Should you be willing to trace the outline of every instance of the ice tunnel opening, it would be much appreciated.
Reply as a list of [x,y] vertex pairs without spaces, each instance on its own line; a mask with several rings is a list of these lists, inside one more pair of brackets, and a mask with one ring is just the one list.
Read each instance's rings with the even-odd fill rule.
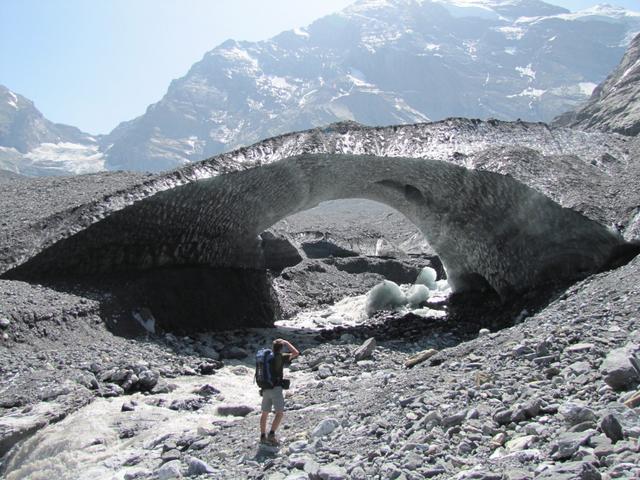
[[[197,180],[158,192],[98,219],[43,247],[24,262],[2,274],[3,278],[33,281],[50,278],[49,284],[80,284],[97,289],[111,288],[119,303],[111,309],[125,311],[142,298],[147,300],[163,328],[175,330],[219,330],[269,324],[280,313],[272,295],[270,272],[297,266],[301,257],[314,257],[263,233],[282,220],[327,201],[360,198],[383,203],[406,217],[426,238],[446,268],[448,279],[455,293],[460,294],[488,285],[502,298],[526,292],[547,281],[549,272],[557,277],[601,269],[621,241],[601,225],[561,206],[511,177],[484,171],[477,171],[434,160],[353,155],[305,154],[254,167]],[[362,268],[355,260],[338,261],[345,270]],[[231,308],[220,308],[220,299],[243,306],[237,313]]]
[[[288,216],[271,227],[269,232],[273,232],[293,243],[301,255],[300,261],[274,274],[274,287],[280,300],[281,318],[289,326],[306,325],[307,319],[314,316],[328,318],[335,325],[341,315],[347,323],[366,316],[365,296],[384,282],[400,285],[407,291],[417,281],[424,267],[433,268],[433,282],[432,289],[436,290],[435,281],[445,282],[446,273],[442,263],[417,227],[399,211],[382,203],[360,198],[352,198],[322,202],[317,206]],[[403,305],[408,306],[408,299]]]

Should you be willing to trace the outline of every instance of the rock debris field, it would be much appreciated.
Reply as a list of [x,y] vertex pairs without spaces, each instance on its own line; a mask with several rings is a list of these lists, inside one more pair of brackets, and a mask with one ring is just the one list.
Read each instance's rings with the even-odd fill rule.
[[[182,478],[349,479],[631,479],[640,477],[640,369],[640,288],[637,282],[640,258],[622,267],[590,277],[563,292],[543,310],[499,331],[482,330],[470,336],[450,331],[436,319],[374,317],[362,325],[311,330],[281,327],[179,337],[167,333],[134,340],[111,335],[99,322],[93,300],[55,293],[55,306],[46,287],[1,281],[2,302],[30,302],[33,318],[19,321],[6,312],[0,323],[5,340],[0,352],[2,369],[0,433],[5,479],[79,478],[156,479]],[[293,385],[287,393],[287,411],[278,448],[258,446],[259,395],[253,380],[253,351],[277,336],[288,338],[303,352],[288,371]],[[425,352],[413,368],[404,366],[409,358]]]
[[[426,264],[442,269],[420,235],[378,208],[374,224],[366,207],[351,204],[323,231],[326,221],[287,218],[273,227],[308,257],[285,269],[272,282],[286,320],[275,327],[185,335],[164,331],[146,332],[132,319],[132,307],[98,282],[69,279],[63,284],[0,279],[0,476],[9,479],[140,479],[201,478],[224,479],[497,479],[640,479],[640,285],[640,257],[564,288],[557,287],[540,302],[532,297],[498,305],[488,296],[474,298],[479,307],[456,310],[453,298],[428,306],[425,319],[407,311],[363,316],[356,323],[340,316],[358,303],[353,298],[394,274],[400,284]],[[113,173],[58,180],[4,182],[1,263],[4,271],[20,264],[46,247],[142,199],[205,178],[302,153],[368,153],[448,160],[457,165],[507,174],[601,225],[614,225],[626,240],[638,240],[638,139],[549,128],[540,124],[484,122],[453,119],[433,124],[373,129],[343,125],[276,138],[163,176],[135,176]],[[260,398],[253,380],[253,353],[278,337],[288,338],[303,352],[287,373],[292,382],[278,448],[260,447],[258,426]],[[390,250],[378,241],[385,238],[411,256],[391,263],[378,250]],[[182,300],[176,323],[187,320],[189,303]],[[144,324],[149,318],[141,311],[135,311]],[[362,223],[340,219],[363,218]]]

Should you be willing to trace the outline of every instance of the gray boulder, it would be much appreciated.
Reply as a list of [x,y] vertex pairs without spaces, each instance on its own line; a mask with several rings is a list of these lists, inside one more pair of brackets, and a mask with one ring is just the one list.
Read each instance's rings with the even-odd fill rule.
[[329,434],[335,430],[340,424],[338,420],[334,418],[327,418],[318,423],[311,433],[312,438],[317,438],[322,437]]
[[559,407],[559,412],[569,426],[573,426],[588,422],[595,422],[597,418],[594,412],[586,406],[572,402],[568,402]]
[[365,341],[362,345],[355,350],[354,355],[356,361],[364,360],[371,357],[377,345],[376,344],[375,338],[371,337]]
[[561,433],[551,446],[551,455],[554,460],[566,460],[571,458],[578,450],[581,446],[586,445],[591,437],[596,434],[595,430],[590,430],[583,432],[569,432]]
[[206,463],[199,459],[194,457],[191,457],[187,460],[188,464],[188,473],[187,471],[188,476],[192,476],[208,474],[216,473],[216,470]]
[[204,384],[194,392],[197,394],[206,397],[217,395],[221,393],[219,389],[210,384]]
[[607,355],[600,368],[601,373],[604,375],[604,381],[612,388],[618,391],[627,390],[640,383],[640,363],[633,352],[640,349],[638,346],[626,346],[628,347],[613,350]]
[[602,476],[598,471],[595,466],[588,462],[567,462],[552,467],[546,470],[536,477],[536,479],[545,480],[601,480]]
[[601,419],[599,426],[602,431],[614,444],[624,438],[623,434],[623,430],[621,425],[617,418],[612,414],[608,414]]
[[140,391],[151,391],[155,387],[158,382],[159,378],[159,374],[154,371],[146,369],[141,371],[137,376],[138,378],[137,386]]
[[219,415],[226,416],[239,416],[243,417],[251,413],[254,409],[253,407],[246,405],[237,404],[237,405],[230,404],[226,405],[221,405],[217,407],[216,411]]
[[348,477],[346,470],[344,468],[334,464],[329,464],[320,467],[318,471],[318,477],[322,480],[346,480]]
[[100,396],[108,398],[109,397],[116,397],[124,394],[124,389],[118,385],[113,383],[107,383],[102,388],[99,393]]
[[156,475],[159,480],[168,480],[182,477],[181,469],[181,465],[182,465],[180,460],[173,460],[168,462],[163,465],[156,471]]

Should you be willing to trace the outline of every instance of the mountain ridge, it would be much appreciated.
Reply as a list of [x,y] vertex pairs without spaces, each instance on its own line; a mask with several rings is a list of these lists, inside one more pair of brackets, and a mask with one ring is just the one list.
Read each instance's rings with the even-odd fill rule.
[[306,27],[289,30],[261,42],[227,40],[205,54],[183,77],[173,80],[162,98],[148,107],[142,116],[120,123],[111,133],[63,148],[50,146],[31,156],[0,143],[0,167],[22,174],[81,173],[99,169],[151,171],[166,170],[291,131],[298,131],[347,120],[374,126],[417,123],[453,117],[535,121],[549,121],[563,112],[579,107],[615,66],[633,32],[640,32],[640,14],[623,9],[601,6],[575,13],[537,0],[502,1],[478,0],[369,0],[356,3],[339,12],[317,20]]
[[[594,78],[604,78],[616,63],[605,66],[612,50],[604,44],[623,44],[631,24],[640,31],[640,17],[627,17],[618,10],[588,10],[584,17],[541,2],[472,2],[401,1],[359,1],[340,12],[321,18],[306,27],[287,31],[261,42],[227,41],[210,51],[181,78],[172,82],[165,96],[142,116],[119,126],[105,140],[113,145],[106,160],[110,168],[155,169],[169,168],[290,131],[302,130],[347,119],[373,126],[440,120],[449,117],[521,119],[530,121],[549,120],[586,99],[598,82]],[[614,15],[608,23],[592,18],[596,15]],[[557,47],[544,39],[555,38]],[[591,40],[595,28],[599,41]],[[616,56],[623,53],[622,47],[616,47]],[[567,39],[556,33],[564,29]]]

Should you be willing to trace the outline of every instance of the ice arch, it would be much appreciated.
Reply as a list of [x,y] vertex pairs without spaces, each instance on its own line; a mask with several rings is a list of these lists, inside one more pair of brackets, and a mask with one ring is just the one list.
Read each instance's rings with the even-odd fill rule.
[[441,258],[455,291],[465,291],[487,281],[503,298],[552,279],[581,275],[602,268],[623,241],[605,227],[572,210],[563,208],[550,199],[510,177],[490,172],[471,170],[445,162],[433,160],[352,155],[302,154],[269,164],[199,180],[152,195],[116,212],[72,236],[57,242],[15,270],[10,276],[27,276],[31,273],[61,272],[88,273],[182,265],[201,265],[247,269],[261,269],[264,262],[259,234],[281,219],[327,200],[346,198],[366,198],[390,205],[415,223]]

